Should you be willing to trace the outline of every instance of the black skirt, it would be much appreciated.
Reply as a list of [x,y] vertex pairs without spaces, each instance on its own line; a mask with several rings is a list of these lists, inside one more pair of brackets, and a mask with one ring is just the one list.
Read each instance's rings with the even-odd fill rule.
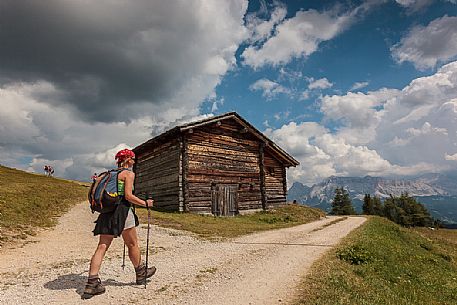
[[[127,200],[123,200],[117,207],[113,212],[107,213],[101,213],[95,222],[95,227],[93,231],[94,236],[102,234],[107,235],[113,235],[115,238],[121,235],[124,228],[125,224],[131,205]],[[133,212],[135,220],[135,226],[139,226],[139,221],[134,208]]]

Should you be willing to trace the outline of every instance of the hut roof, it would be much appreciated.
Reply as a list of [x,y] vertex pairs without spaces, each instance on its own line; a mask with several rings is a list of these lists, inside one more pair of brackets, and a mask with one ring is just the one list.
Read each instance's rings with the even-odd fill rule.
[[287,167],[299,165],[299,162],[287,153],[271,140],[268,138],[261,132],[235,112],[229,112],[224,114],[177,126],[149,140],[134,148],[134,152],[138,154],[148,150],[150,148],[171,138],[177,137],[187,130],[200,127],[223,120],[232,119],[239,123],[244,128],[263,143],[265,143],[266,148],[273,152],[282,162]]

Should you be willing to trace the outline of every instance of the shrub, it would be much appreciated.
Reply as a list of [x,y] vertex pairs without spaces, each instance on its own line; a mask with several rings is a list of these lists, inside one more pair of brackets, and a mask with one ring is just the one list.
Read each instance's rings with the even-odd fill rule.
[[372,255],[364,248],[360,246],[356,245],[352,246],[344,249],[337,252],[337,257],[342,260],[346,261],[353,265],[359,265],[371,262],[373,259]]

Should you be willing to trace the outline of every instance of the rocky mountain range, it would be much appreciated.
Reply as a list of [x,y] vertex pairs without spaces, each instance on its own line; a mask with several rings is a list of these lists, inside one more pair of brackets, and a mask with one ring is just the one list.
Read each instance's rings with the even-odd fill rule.
[[321,182],[310,187],[296,181],[289,190],[288,195],[288,200],[291,201],[295,200],[299,203],[317,207],[329,212],[331,208],[331,202],[334,196],[334,192],[337,187],[342,187],[348,191],[356,210],[360,212],[364,195],[368,194],[386,198],[391,195],[398,196],[405,192],[415,197],[426,206],[434,217],[450,223],[457,223],[457,173],[450,173],[446,174],[428,174],[418,177],[410,179],[398,179],[366,176],[364,177],[337,177],[333,176],[326,179]]

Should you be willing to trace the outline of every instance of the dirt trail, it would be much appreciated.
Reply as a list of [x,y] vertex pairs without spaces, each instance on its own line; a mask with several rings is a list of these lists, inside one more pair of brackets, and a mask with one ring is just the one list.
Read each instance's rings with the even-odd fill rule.
[[[198,304],[286,304],[293,298],[296,285],[315,260],[366,220],[362,217],[351,217],[327,226],[337,217],[330,217],[311,223],[290,228],[253,234],[222,242],[212,242],[199,240],[190,233],[153,226],[151,232],[150,258],[158,270],[147,287],[134,285],[134,272],[129,260],[125,269],[121,268],[123,242],[115,238],[102,267],[101,276],[107,290],[106,294],[83,301],[80,296],[86,280],[89,260],[97,244],[97,238],[93,237],[91,232],[96,215],[91,215],[85,203],[76,206],[61,218],[56,228],[42,233],[16,248],[3,249],[0,253],[0,304]],[[141,244],[145,244],[146,226],[142,225],[139,229]]]

